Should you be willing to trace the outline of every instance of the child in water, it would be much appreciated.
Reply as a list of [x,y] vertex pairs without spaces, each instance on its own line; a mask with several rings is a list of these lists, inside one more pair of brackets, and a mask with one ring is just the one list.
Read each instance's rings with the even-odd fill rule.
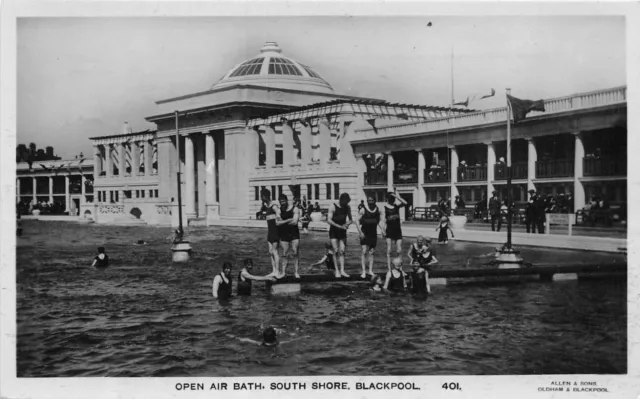
[[336,269],[335,264],[335,257],[333,249],[331,243],[325,243],[326,252],[322,259],[315,263],[310,266],[310,269],[316,266],[318,266],[324,263],[326,266],[328,271],[335,272]]
[[371,281],[371,285],[370,289],[373,291],[378,292],[382,291],[384,282],[383,281],[382,277],[378,275],[374,275]]
[[449,220],[447,216],[442,216],[439,226],[436,229],[436,231],[440,230],[438,238],[438,243],[443,244],[441,243],[447,244],[448,242],[448,235],[447,230],[451,230],[451,237],[453,238],[455,237],[453,233],[453,231],[449,225]]
[[108,255],[106,255],[104,247],[100,247],[96,250],[98,251],[98,255],[95,257],[93,262],[92,267],[101,268],[107,267],[109,264],[109,259]]
[[406,280],[406,276],[402,268],[402,259],[399,255],[392,260],[393,269],[387,272],[385,283],[383,288],[390,291],[395,292],[400,292],[405,291],[407,287]]

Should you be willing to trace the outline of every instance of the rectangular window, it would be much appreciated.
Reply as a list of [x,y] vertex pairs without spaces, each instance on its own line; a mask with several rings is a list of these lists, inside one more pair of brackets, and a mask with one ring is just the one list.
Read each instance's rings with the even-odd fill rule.
[[136,198],[140,198],[140,190],[136,190]]
[[153,198],[154,197],[153,194],[153,190],[149,190],[149,198]]
[[158,198],[159,194],[158,196],[158,190],[156,190],[158,189],[154,190],[155,197]]
[[282,165],[283,163],[283,150],[280,149],[275,151],[275,165]]
[[314,198],[315,200],[319,200],[320,198],[320,186],[319,184],[315,184],[314,187]]
[[276,200],[280,198],[280,197],[283,193],[283,187],[282,185],[278,185],[278,196]]
[[307,184],[307,196],[308,200],[311,200],[313,198],[312,195],[312,186],[311,184]]
[[329,200],[331,199],[331,183],[326,183],[326,199]]
[[145,198],[145,190],[140,190],[141,192],[141,197],[144,198]]
[[274,185],[275,186],[271,186],[271,198],[272,200],[276,200],[277,196],[275,195],[277,194],[276,191],[276,186]]
[[340,193],[339,188],[339,183],[334,183],[334,199],[338,200],[339,198]]
[[259,199],[259,191],[260,191],[258,186],[255,186],[254,189],[254,201],[258,201]]
[[98,192],[98,202],[101,202],[102,198],[101,192],[99,190]]
[[113,203],[114,201],[114,194],[112,190],[110,190],[109,193],[109,197],[110,201],[108,202]]

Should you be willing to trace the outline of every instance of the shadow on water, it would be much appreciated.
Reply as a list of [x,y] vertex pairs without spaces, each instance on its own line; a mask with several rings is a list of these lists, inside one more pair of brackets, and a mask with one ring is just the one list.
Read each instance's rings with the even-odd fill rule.
[[[626,283],[617,280],[576,282],[455,285],[434,288],[434,295],[419,300],[403,295],[388,295],[369,292],[367,284],[307,284],[300,295],[289,297],[270,296],[262,283],[254,283],[253,297],[235,297],[226,303],[218,303],[211,298],[211,282],[226,258],[236,262],[252,256],[256,274],[266,274],[272,269],[266,256],[265,230],[232,228],[201,229],[192,231],[189,238],[196,250],[189,264],[171,264],[169,228],[80,225],[65,223],[24,221],[25,237],[18,240],[17,259],[17,293],[18,377],[89,376],[223,376],[282,375],[386,375],[626,373]],[[436,247],[440,268],[480,267],[494,251],[491,246],[453,241]],[[525,260],[538,264],[605,263],[624,261],[619,255],[524,248]],[[326,234],[313,232],[301,241],[301,272],[307,273],[307,266],[323,257]],[[264,327],[274,325],[283,344],[280,352],[267,351],[237,338],[260,340]],[[359,274],[359,251],[355,236],[350,236],[347,252],[347,272]],[[105,246],[112,261],[109,267],[100,271],[89,267],[98,246]],[[378,247],[376,271],[385,271],[384,245]],[[147,241],[148,245],[132,245],[139,240]],[[235,281],[239,266],[233,272]]]

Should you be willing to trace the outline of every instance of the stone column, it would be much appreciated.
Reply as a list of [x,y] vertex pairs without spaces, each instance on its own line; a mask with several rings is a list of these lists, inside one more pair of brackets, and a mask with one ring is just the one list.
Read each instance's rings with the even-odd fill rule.
[[144,175],[146,176],[150,176],[152,172],[152,165],[153,149],[150,141],[145,139],[144,144]]
[[[81,175],[81,193],[80,204],[84,204],[86,201],[86,197],[85,199],[86,194],[85,185],[86,181],[86,177],[83,175]],[[80,210],[78,210],[79,212],[79,216],[80,214]]]
[[132,155],[131,153],[132,165],[132,170],[131,174],[132,176],[136,176],[140,175],[139,171],[140,163],[140,149],[138,140],[131,143],[131,147]]
[[494,168],[496,161],[495,148],[493,142],[489,142],[484,144],[487,145],[487,196],[490,196],[494,189],[493,182],[495,179],[495,168]]
[[288,167],[293,163],[296,158],[293,157],[294,145],[293,130],[291,126],[288,122],[282,123],[283,147],[283,163],[284,167]]
[[33,203],[37,203],[37,182],[36,177],[32,177],[32,200],[35,202]]
[[426,205],[425,192],[423,186],[425,178],[425,174],[426,162],[423,150],[418,148],[416,151],[418,155],[418,183],[415,207],[422,207]]
[[585,206],[585,192],[583,184],[580,180],[583,176],[583,159],[585,155],[584,146],[580,132],[574,132],[575,142],[574,169],[574,211],[581,209]]
[[339,149],[338,156],[339,161],[341,166],[350,167],[354,166],[355,157],[353,151],[349,138],[351,129],[356,125],[353,121],[346,120],[347,117],[344,115],[340,115],[339,128],[338,135],[339,133],[339,140],[337,144]]
[[387,152],[387,191],[391,192],[394,191],[394,176],[395,164],[393,154],[389,152],[388,154]]
[[207,224],[213,220],[217,220],[220,218],[219,213],[219,205],[218,200],[216,197],[216,174],[215,153],[216,155],[215,146],[215,140],[213,134],[211,133],[205,135],[205,152],[206,174],[206,214]]
[[102,155],[99,146],[95,145],[97,146],[94,146],[94,172],[95,178],[97,178],[101,175],[103,165],[102,164]]
[[69,212],[70,210],[69,204],[70,200],[69,186],[70,180],[69,182],[69,177],[67,174],[65,177],[65,212]]
[[456,183],[458,182],[458,177],[457,170],[459,162],[457,151],[455,146],[450,146],[449,148],[451,152],[450,177],[451,182],[450,187],[450,192],[451,190],[450,196],[451,198],[450,209],[454,209],[455,205],[455,196],[459,195]]
[[[160,138],[158,141],[158,155],[159,161],[158,182],[159,198],[162,198],[162,201],[169,203],[172,197],[174,197],[178,194],[172,190],[176,181],[175,170],[174,166],[176,161],[176,159],[171,152],[175,152],[173,143],[170,138]],[[151,148],[149,143],[145,141],[145,175],[150,175],[151,171],[151,165],[147,158],[149,152],[146,150]],[[177,201],[177,197],[173,199]]]
[[53,185],[54,187],[53,177],[51,176],[48,177],[49,181],[49,203],[51,204],[53,201]]
[[195,169],[193,138],[188,134],[185,138],[185,165],[184,169],[185,175],[185,210],[187,217],[196,217],[195,204],[195,184],[194,167]]
[[126,166],[126,150],[125,143],[122,142],[118,144],[118,159],[119,177],[121,177],[125,176]]
[[312,152],[312,144],[313,146],[311,127],[310,121],[306,121],[306,125],[301,122],[297,123],[301,133],[300,136],[302,159],[302,161],[307,163],[311,162],[313,153]]
[[[356,161],[357,159],[357,177],[356,188],[359,195],[363,198],[367,195],[365,193],[363,189],[365,183],[364,178],[367,168],[365,159],[364,157],[368,154],[362,154],[357,156]],[[356,199],[358,203],[359,203],[358,197]],[[311,198],[308,199],[311,201]]]
[[111,144],[106,144],[104,145],[105,153],[106,177],[112,177],[113,175],[113,168],[111,152]]
[[265,125],[265,149],[266,163],[265,161],[266,168],[272,168],[275,164],[275,131],[273,125]]
[[318,122],[319,134],[320,156],[320,163],[324,164],[328,163],[330,159],[331,141],[331,131],[329,126],[329,122],[321,118]]
[[537,159],[537,154],[534,139],[530,137],[526,139],[528,143],[528,170],[527,187],[527,191],[531,190],[535,190],[535,186],[533,181],[536,177],[535,167]]
[[16,178],[16,203],[19,203],[20,201],[21,187],[20,177]]

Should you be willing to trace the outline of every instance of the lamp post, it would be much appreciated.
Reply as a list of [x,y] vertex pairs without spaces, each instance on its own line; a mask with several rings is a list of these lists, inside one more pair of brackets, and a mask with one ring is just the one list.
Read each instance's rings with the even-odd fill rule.
[[176,230],[172,249],[174,262],[185,262],[189,261],[191,249],[189,241],[183,240],[184,234],[182,218],[182,207],[181,184],[181,173],[180,150],[179,119],[179,113],[176,109],[175,114],[176,138],[177,166],[177,189],[178,209],[179,225],[177,230]]

